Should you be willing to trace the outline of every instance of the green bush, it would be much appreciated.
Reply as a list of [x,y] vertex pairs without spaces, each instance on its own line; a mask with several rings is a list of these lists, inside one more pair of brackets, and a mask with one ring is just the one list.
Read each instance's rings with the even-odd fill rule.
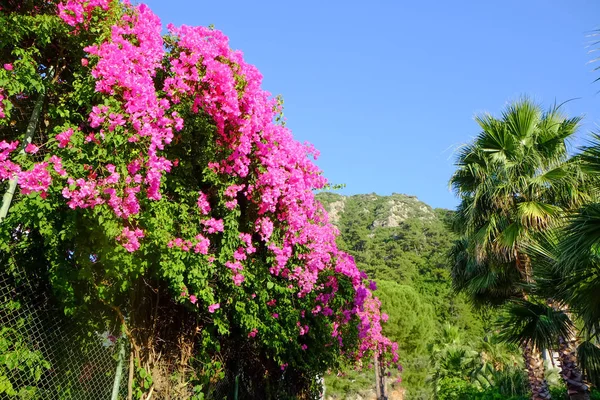
[[[50,368],[50,364],[44,358],[40,351],[32,349],[30,344],[23,335],[22,332],[27,323],[27,318],[23,317],[19,317],[9,326],[0,327],[0,394],[11,397],[15,396],[21,399],[33,399],[37,391],[36,385],[39,381],[43,372]],[[10,301],[0,307],[2,313],[16,313],[21,307],[20,302]]]

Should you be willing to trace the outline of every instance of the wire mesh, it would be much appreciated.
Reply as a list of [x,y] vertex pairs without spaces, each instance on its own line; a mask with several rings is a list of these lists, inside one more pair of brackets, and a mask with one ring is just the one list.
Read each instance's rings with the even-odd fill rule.
[[[118,347],[115,338],[109,335],[96,332],[91,332],[72,323],[43,291],[36,290],[24,274],[12,274],[2,271],[0,275],[0,398],[9,398],[55,400],[69,399],[80,400],[110,399],[116,371]],[[121,398],[125,398],[127,390],[127,363],[124,363],[120,390]]]

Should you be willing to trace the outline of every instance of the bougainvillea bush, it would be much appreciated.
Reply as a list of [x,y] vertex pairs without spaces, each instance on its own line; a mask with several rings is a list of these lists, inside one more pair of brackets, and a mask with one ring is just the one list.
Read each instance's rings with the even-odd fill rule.
[[[132,346],[132,360],[150,371],[169,357],[213,380],[232,369],[272,382],[285,381],[299,393],[342,357],[370,363],[376,353],[384,362],[397,363],[396,346],[381,334],[381,322],[386,319],[366,275],[357,269],[352,257],[336,249],[336,231],[312,193],[327,186],[326,179],[312,161],[319,153],[309,145],[297,142],[282,121],[282,101],[261,89],[260,71],[245,62],[241,52],[230,49],[226,35],[212,28],[169,25],[165,36],[159,18],[146,6],[113,0],[4,1],[0,15],[0,188],[5,192],[11,179],[17,179],[17,191],[12,199],[7,218],[0,223],[2,259],[9,265],[25,261],[32,246],[44,255],[35,264],[70,314],[118,321]],[[25,135],[28,125],[35,130],[30,142]],[[35,118],[35,105],[42,106],[39,118]],[[179,350],[175,357],[167,343]]]

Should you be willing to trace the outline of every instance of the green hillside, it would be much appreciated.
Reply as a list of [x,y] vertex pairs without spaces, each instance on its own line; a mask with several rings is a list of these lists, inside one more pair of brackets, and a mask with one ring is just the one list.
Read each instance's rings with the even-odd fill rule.
[[[485,393],[491,386],[507,398],[512,394],[517,395],[524,391],[525,377],[521,371],[512,367],[520,365],[521,360],[517,351],[496,341],[493,322],[497,319],[497,315],[487,310],[475,310],[464,296],[453,292],[447,255],[454,237],[446,225],[453,211],[432,208],[415,197],[401,194],[386,196],[371,194],[347,196],[325,191],[317,196],[328,212],[331,220],[340,230],[338,245],[354,257],[358,266],[376,281],[383,311],[389,315],[389,321],[384,326],[385,333],[399,344],[402,366],[401,383],[396,383],[396,373],[390,380],[392,391],[404,394],[404,399],[461,398],[452,396],[457,390],[474,391],[468,398],[493,398],[494,393]],[[333,372],[326,380],[328,398],[356,398],[357,394],[367,395],[372,392],[374,381],[372,371],[363,372],[345,369]],[[504,380],[510,382],[498,389]]]
[[412,196],[397,194],[389,196],[379,196],[374,194],[350,196],[348,197],[333,193],[321,193],[317,196],[328,212],[332,221],[340,231],[339,245],[354,257],[360,269],[365,270],[376,282],[387,281],[411,287],[421,298],[419,303],[433,307],[436,321],[451,323],[467,331],[478,329],[480,325],[463,298],[452,293],[450,276],[445,255],[450,247],[453,237],[445,225],[452,211],[440,209],[434,209]]
[[[327,192],[318,194],[318,198],[327,210],[332,221],[340,231],[339,246],[354,257],[358,266],[376,280],[378,287],[377,294],[382,302],[384,311],[391,317],[384,328],[391,338],[399,343],[403,367],[402,386],[408,390],[408,398],[430,398],[433,388],[431,380],[435,372],[431,360],[431,352],[445,325],[455,327],[460,335],[466,340],[483,336],[483,325],[480,319],[463,298],[452,292],[451,280],[445,257],[453,237],[444,224],[451,212],[443,209],[433,209],[413,196],[394,194],[390,196],[380,196],[373,194],[346,196]],[[346,390],[359,390],[358,385],[345,385]],[[363,383],[371,385],[372,381],[366,378]]]

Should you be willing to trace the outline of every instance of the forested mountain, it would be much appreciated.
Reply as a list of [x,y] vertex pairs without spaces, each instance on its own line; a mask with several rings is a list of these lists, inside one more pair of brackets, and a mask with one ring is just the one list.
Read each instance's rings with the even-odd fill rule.
[[348,197],[333,193],[320,193],[317,197],[329,212],[330,218],[340,231],[339,245],[354,257],[358,266],[378,282],[387,281],[400,285],[410,287],[420,298],[420,304],[431,308],[436,318],[459,326],[463,329],[472,329],[475,322],[470,309],[462,298],[456,297],[452,291],[450,274],[446,259],[446,253],[450,247],[453,237],[445,225],[452,211],[441,209],[434,209],[414,197],[401,194],[394,194],[390,196],[379,196],[375,194],[357,195]]
[[[485,329],[482,320],[461,295],[457,296],[452,289],[450,271],[445,257],[454,237],[445,226],[452,211],[441,209],[434,209],[412,196],[397,194],[386,196],[371,194],[347,196],[327,192],[316,195],[329,213],[330,218],[340,231],[339,246],[354,257],[359,268],[366,271],[377,283],[378,289],[376,293],[382,302],[382,308],[390,317],[384,328],[389,336],[398,342],[403,366],[402,387],[407,390],[405,398],[431,398],[434,388],[433,381],[435,370],[432,355],[444,342],[444,333],[456,336],[451,341],[472,342],[483,337]],[[348,395],[351,391],[363,389],[360,385],[373,385],[372,372],[367,372],[368,376],[361,377],[351,374],[352,383],[339,379],[328,386],[328,394]]]

